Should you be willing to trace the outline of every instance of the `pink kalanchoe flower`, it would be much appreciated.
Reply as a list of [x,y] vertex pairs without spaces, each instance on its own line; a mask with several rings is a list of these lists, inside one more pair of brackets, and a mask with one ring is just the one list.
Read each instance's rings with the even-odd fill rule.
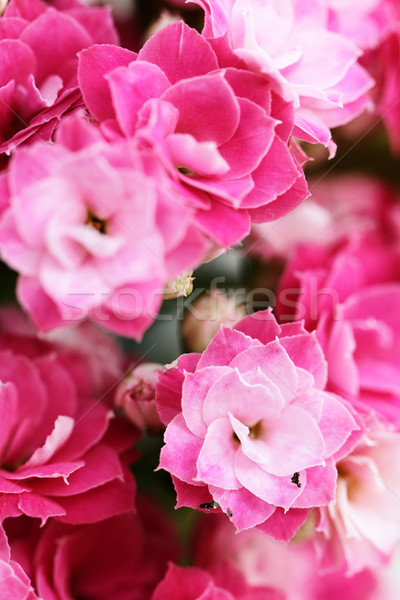
[[[98,398],[77,389],[71,376],[62,363],[68,368],[68,352],[58,354],[56,348],[46,344],[34,346],[31,338],[7,337],[0,344],[0,380],[1,434],[0,488],[2,499],[0,505],[0,520],[25,514],[40,519],[44,523],[50,516],[71,524],[93,522],[132,510],[134,498],[135,483],[126,466],[135,437],[132,431],[127,431],[125,424],[114,419],[112,411]],[[87,377],[89,381],[92,375],[89,370]]]
[[50,5],[43,0],[11,0],[1,20],[0,35],[0,51],[2,58],[0,81],[0,152],[7,152],[28,138],[35,136],[48,140],[64,112],[82,102],[77,83],[76,73],[77,67],[76,52],[95,43],[106,43],[115,44],[119,41],[108,8],[87,8],[77,0],[57,0]]
[[366,568],[377,569],[388,563],[397,548],[400,538],[399,498],[400,494],[400,436],[398,432],[379,430],[368,432],[349,455],[338,462],[338,482],[335,502],[319,510],[320,516],[317,525],[318,534],[316,540],[322,569],[329,571],[340,569],[352,575]]
[[156,317],[165,283],[202,260],[207,244],[192,224],[193,210],[182,202],[154,156],[121,139],[113,144],[106,143],[94,125],[90,125],[78,114],[62,123],[58,131],[57,143],[50,145],[36,144],[18,151],[11,162],[8,174],[10,208],[4,212],[0,227],[0,244],[3,260],[20,273],[17,292],[20,303],[28,311],[38,329],[45,330],[76,322],[88,317],[116,333],[139,338]]
[[366,71],[356,62],[362,51],[347,37],[331,30],[328,0],[318,0],[310,4],[295,0],[270,0],[263,2],[256,0],[192,0],[205,9],[205,22],[204,35],[221,43],[229,44],[237,56],[252,70],[272,76],[284,98],[295,102],[295,127],[292,133],[304,141],[321,143],[329,147],[332,155],[336,147],[331,140],[330,128],[348,122],[365,109],[369,102],[367,92],[374,82]]
[[159,584],[152,596],[151,600],[272,600],[284,600],[284,596],[271,588],[263,587],[255,587],[248,585],[242,575],[231,568],[226,567],[212,574],[202,569],[195,567],[179,567],[171,563],[164,578]]
[[203,353],[183,355],[175,367],[167,369],[160,377],[157,387],[157,399],[160,417],[167,425],[159,466],[172,474],[178,497],[178,506],[221,510],[227,514],[239,531],[256,526],[272,536],[282,539],[289,539],[305,520],[310,508],[327,505],[334,498],[336,482],[335,454],[341,449],[345,453],[351,449],[353,443],[345,444],[351,432],[359,428],[340,398],[324,391],[326,382],[326,363],[315,335],[306,333],[300,324],[278,326],[270,310],[244,318],[232,329],[222,327]]
[[[327,573],[321,573],[312,541],[308,538],[313,530],[313,519],[309,520],[296,538],[288,544],[269,538],[256,529],[236,533],[234,527],[225,519],[218,515],[200,520],[196,528],[194,541],[195,545],[194,558],[195,564],[212,573],[225,565],[229,565],[237,570],[243,575],[250,586],[268,586],[280,592],[286,600],[336,600],[340,599],[351,600],[394,600],[398,597],[397,572],[395,577],[396,585],[390,580],[391,574],[386,570],[372,570],[364,569],[351,577],[343,568]],[[393,562],[393,569],[397,568],[397,562]]]
[[[176,532],[163,513],[147,499],[138,498],[138,512],[116,516],[98,523],[73,526],[53,521],[40,528],[37,520],[23,518],[7,520],[5,524],[12,559],[23,566],[30,575],[33,586],[41,600],[68,600],[72,598],[92,598],[98,600],[150,600],[153,591],[166,572],[168,561],[178,560],[179,554]],[[12,597],[3,595],[4,600]]]
[[293,209],[308,194],[302,170],[287,144],[293,125],[293,106],[274,92],[268,78],[239,67],[234,55],[220,54],[195,30],[180,22],[163,29],[150,38],[138,54],[107,45],[97,45],[80,53],[79,80],[83,96],[92,115],[101,123],[103,132],[109,137],[123,136],[136,139],[141,148],[151,148],[188,205],[195,208],[194,224],[217,246],[227,248],[243,239],[249,231],[250,221],[264,222],[276,219]]

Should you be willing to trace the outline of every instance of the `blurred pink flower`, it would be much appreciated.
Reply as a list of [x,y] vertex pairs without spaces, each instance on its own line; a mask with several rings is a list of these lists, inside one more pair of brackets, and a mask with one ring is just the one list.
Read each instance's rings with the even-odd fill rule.
[[[328,388],[351,401],[358,409],[368,413],[371,409],[400,427],[400,383],[398,366],[400,359],[400,293],[399,239],[395,221],[394,200],[392,196],[391,203],[386,200],[376,214],[373,227],[364,229],[362,220],[358,220],[356,209],[354,216],[354,227],[347,230],[343,236],[319,244],[308,242],[297,246],[288,262],[279,286],[277,312],[278,318],[284,322],[295,319],[304,320],[307,329],[316,331],[328,362]],[[335,189],[341,205],[340,181]],[[383,187],[382,194],[387,193]]]
[[270,310],[244,318],[232,329],[222,327],[202,355],[183,355],[175,366],[160,374],[156,398],[161,419],[167,424],[159,466],[172,474],[178,497],[178,506],[186,505],[195,508],[220,509],[228,515],[239,531],[256,526],[278,539],[289,539],[305,520],[310,508],[328,504],[334,497],[337,477],[334,456],[341,449],[345,454],[351,447],[344,446],[351,432],[359,428],[339,397],[324,391],[326,382],[326,363],[321,349],[314,335],[306,333],[300,324],[278,326]]
[[228,327],[232,327],[240,320],[246,316],[245,305],[237,305],[235,297],[225,295],[222,291],[214,289],[202,296],[191,305],[190,310],[185,315],[182,327],[181,333],[187,350],[193,352],[202,352],[217,333],[222,324]]
[[366,568],[376,570],[385,565],[394,553],[400,540],[400,519],[399,508],[400,486],[400,434],[392,431],[368,431],[364,438],[355,446],[354,451],[338,462],[338,482],[335,502],[319,509],[320,515],[317,525],[318,534],[316,540],[322,569],[328,571],[342,570],[352,575]]
[[284,600],[284,596],[270,588],[264,587],[255,587],[248,585],[242,575],[231,568],[225,568],[217,570],[212,574],[197,567],[181,567],[171,564],[166,575],[156,588],[151,600],[165,600],[169,599],[182,600]]
[[[58,355],[56,347],[39,341],[36,347],[32,339],[21,336],[10,337],[7,333],[0,343],[0,403],[2,434],[1,438],[0,489],[2,496],[0,511],[0,520],[25,514],[40,519],[44,524],[50,516],[67,523],[80,523],[93,522],[132,510],[136,483],[126,467],[126,460],[135,440],[133,432],[127,431],[124,424],[116,420],[106,404],[88,394],[90,383],[85,391],[78,392],[71,375],[67,371],[70,354],[64,350]],[[89,367],[87,376],[89,383],[92,376]]]
[[81,323],[74,327],[57,329],[47,334],[38,335],[32,324],[20,310],[13,306],[3,305],[0,310],[0,348],[11,350],[31,358],[41,355],[55,352],[73,380],[79,394],[107,398],[122,375],[125,362],[122,352],[115,338],[109,335],[89,321]]
[[[167,562],[179,558],[176,532],[164,515],[151,501],[138,497],[138,512],[116,516],[97,523],[73,526],[53,521],[40,528],[37,521],[23,517],[6,521],[5,525],[11,552],[12,559],[29,573],[33,585],[41,600],[68,600],[72,598],[92,598],[98,600],[149,600],[155,587],[165,574]],[[3,595],[4,600],[12,597]]]
[[[395,600],[397,596],[397,586],[390,581],[391,575],[387,569],[363,570],[351,576],[341,567],[329,573],[321,573],[312,542],[308,536],[312,534],[313,520],[309,520],[296,538],[289,543],[274,540],[253,529],[237,533],[231,523],[217,514],[201,520],[196,528],[194,539],[194,558],[195,564],[213,573],[226,565],[238,571],[243,575],[250,586],[269,586],[277,591],[286,600],[338,600],[338,598],[348,600]],[[394,572],[397,566],[395,561],[393,567]]]
[[193,0],[205,9],[204,36],[228,42],[237,56],[251,69],[272,77],[284,98],[295,103],[295,124],[293,135],[308,142],[319,142],[329,147],[332,155],[336,147],[331,138],[330,128],[346,123],[362,112],[370,104],[367,93],[373,84],[373,80],[357,61],[362,52],[349,38],[330,29],[329,1],[321,0],[306,4],[297,0],[270,0],[264,3],[257,0]]
[[1,56],[0,95],[0,152],[7,152],[33,135],[48,140],[61,117],[68,110],[82,103],[77,83],[77,52],[95,43],[105,43],[116,44],[118,39],[108,8],[86,8],[77,0],[56,0],[50,5],[43,0],[11,0],[1,18],[0,37]]
[[306,243],[331,244],[354,231],[370,231],[380,228],[393,201],[391,190],[380,181],[357,173],[351,173],[333,177],[328,177],[315,181],[311,178],[308,179],[311,196],[299,205],[284,218],[273,224],[257,224],[252,227],[251,235],[246,241],[246,251],[267,260],[276,257],[289,258],[297,245]]
[[193,211],[177,197],[161,166],[153,156],[122,139],[112,144],[105,142],[96,127],[87,123],[80,114],[61,123],[57,136],[57,143],[50,145],[37,144],[18,151],[12,160],[8,175],[10,206],[4,213],[0,226],[0,243],[3,260],[19,272],[18,299],[40,330],[48,330],[90,317],[104,327],[123,335],[140,338],[155,318],[162,300],[164,284],[200,261],[207,245],[191,223]]

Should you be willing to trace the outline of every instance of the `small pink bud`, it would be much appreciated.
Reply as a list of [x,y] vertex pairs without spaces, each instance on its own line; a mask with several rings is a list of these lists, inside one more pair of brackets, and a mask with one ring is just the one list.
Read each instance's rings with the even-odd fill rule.
[[152,433],[157,433],[164,428],[159,418],[155,402],[155,387],[157,380],[157,372],[163,365],[155,363],[145,363],[133,369],[124,379],[117,388],[113,405],[117,408],[122,409],[128,419],[138,428],[142,430],[146,430]]
[[232,327],[240,320],[246,316],[245,305],[237,305],[234,297],[229,297],[219,290],[212,290],[193,303],[191,310],[185,316],[182,329],[182,336],[186,346],[189,351],[198,352],[202,352],[211,340],[217,333],[222,323],[228,327]]

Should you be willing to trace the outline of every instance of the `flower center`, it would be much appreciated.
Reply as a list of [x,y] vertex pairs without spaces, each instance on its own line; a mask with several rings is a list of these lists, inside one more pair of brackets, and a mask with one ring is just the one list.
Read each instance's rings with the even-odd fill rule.
[[[260,438],[262,434],[263,430],[262,422],[261,420],[252,426],[249,426],[249,438],[255,440]],[[232,437],[235,442],[241,444],[240,440],[238,436],[235,432],[233,432]]]
[[193,173],[193,171],[189,168],[181,166],[182,167],[176,167],[179,172],[186,175],[192,175]]
[[106,234],[107,228],[107,223],[106,221],[99,218],[93,213],[89,210],[88,209],[87,218],[84,224],[92,227],[102,234]]
[[249,427],[249,435],[250,439],[258,439],[261,437],[262,431],[262,422],[261,420],[251,427]]

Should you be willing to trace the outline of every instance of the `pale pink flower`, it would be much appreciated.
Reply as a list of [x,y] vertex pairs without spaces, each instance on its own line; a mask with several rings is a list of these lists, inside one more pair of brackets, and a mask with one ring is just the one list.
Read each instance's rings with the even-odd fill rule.
[[366,568],[377,569],[386,564],[396,549],[400,540],[400,516],[399,509],[400,487],[400,433],[380,430],[367,432],[365,436],[355,447],[353,452],[338,462],[338,478],[335,502],[319,510],[320,514],[317,530],[319,534],[316,539],[322,569],[329,570],[343,569],[349,574],[354,574]]
[[68,366],[72,352],[63,350],[59,356],[56,347],[38,341],[36,347],[33,338],[7,334],[0,340],[0,384],[1,438],[0,489],[2,496],[0,507],[0,520],[25,514],[39,519],[44,523],[50,516],[67,523],[80,523],[93,522],[132,510],[135,483],[126,466],[125,454],[135,443],[135,434],[114,418],[112,412],[103,401],[88,394],[92,374],[88,369],[86,390],[78,391],[71,376],[61,362]]
[[223,510],[239,530],[257,526],[268,534],[281,539],[289,539],[304,521],[311,507],[327,505],[334,497],[336,482],[335,455],[358,426],[340,398],[324,391],[326,380],[326,364],[320,347],[314,335],[306,333],[300,324],[278,326],[269,310],[245,318],[232,329],[222,327],[203,353],[183,355],[176,366],[160,374],[157,390],[157,401],[161,419],[167,424],[159,466],[172,474],[178,497],[178,506]]
[[218,54],[204,38],[193,29],[180,22],[163,29],[150,38],[138,54],[107,45],[97,45],[80,53],[79,80],[83,96],[90,111],[101,124],[103,132],[111,139],[120,136],[137,139],[141,148],[152,148],[184,201],[196,209],[194,223],[216,246],[227,248],[242,240],[249,231],[251,221],[262,222],[276,219],[293,209],[308,194],[301,166],[287,146],[293,123],[293,107],[273,91],[270,81],[263,76],[239,67],[234,56],[223,56],[221,69]]
[[[327,573],[321,574],[312,541],[306,538],[313,532],[313,519],[309,520],[296,538],[289,543],[274,540],[253,529],[237,533],[232,525],[220,516],[214,515],[200,520],[196,528],[194,540],[195,545],[194,558],[195,564],[212,573],[226,565],[239,571],[243,575],[250,586],[269,586],[281,593],[285,600],[336,600],[340,599],[353,600],[395,600],[398,595],[398,585],[390,581],[391,575],[387,569],[375,570],[364,569],[351,577],[343,568]],[[393,570],[398,566],[394,561]]]
[[10,206],[3,215],[0,227],[0,242],[3,260],[20,273],[17,292],[20,303],[29,313],[38,329],[45,330],[90,318],[107,328],[122,334],[139,338],[156,317],[166,282],[200,261],[207,244],[191,224],[193,211],[176,195],[159,162],[151,155],[122,139],[112,144],[105,143],[96,127],[85,122],[79,114],[60,125],[56,144],[50,145],[37,144],[17,152],[11,163],[8,175]]
[[368,106],[369,101],[366,93],[374,82],[357,61],[362,51],[348,38],[330,29],[328,0],[317,0],[310,4],[295,0],[270,0],[263,2],[256,0],[193,0],[205,9],[204,36],[227,41],[235,53],[249,68],[273,78],[285,99],[295,101],[295,125],[293,134],[304,141],[324,143],[334,154],[335,146],[331,140],[330,128],[346,123],[359,114]]
[[296,246],[310,242],[324,245],[331,244],[355,230],[362,231],[370,231],[381,227],[382,221],[392,201],[392,193],[382,182],[366,176],[353,173],[324,178],[315,182],[309,177],[310,197],[303,202],[284,218],[273,224],[258,224],[253,226],[251,234],[246,242],[246,252],[256,255],[268,260],[274,257],[288,258],[294,250]]
[[61,116],[68,110],[83,102],[77,85],[77,52],[95,43],[105,43],[116,44],[118,39],[108,8],[87,8],[77,0],[57,0],[49,4],[43,0],[11,0],[1,19],[0,42],[2,60],[0,80],[0,152],[6,152],[32,136],[49,139]]

